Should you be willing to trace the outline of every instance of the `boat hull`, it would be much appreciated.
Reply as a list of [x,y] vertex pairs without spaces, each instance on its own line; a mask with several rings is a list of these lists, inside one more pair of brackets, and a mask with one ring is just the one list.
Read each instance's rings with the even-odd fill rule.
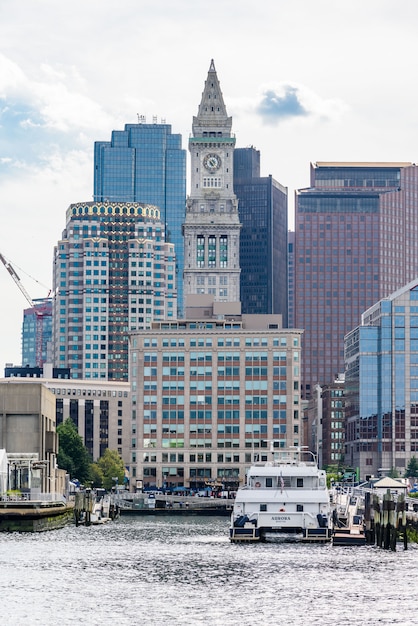
[[348,530],[335,529],[333,533],[332,542],[333,546],[356,546],[367,545],[366,536],[364,532],[351,532]]
[[296,528],[288,528],[280,530],[276,528],[266,527],[259,527],[251,525],[238,528],[231,525],[230,532],[230,538],[231,542],[252,542],[273,540],[282,540],[287,541],[313,543],[317,542],[322,543],[331,541],[331,529],[327,528],[304,529]]
[[[332,530],[328,516],[305,511],[299,512],[289,510],[293,504],[287,503],[287,511],[271,512],[265,512],[259,511],[261,504],[252,502],[251,507],[247,505],[247,511],[250,507],[252,512],[247,514],[237,515],[237,511],[244,511],[245,503],[241,501],[236,505],[231,517],[230,536],[231,541],[253,541],[266,540],[266,535],[291,537],[293,541],[316,542],[327,542],[331,540]],[[271,507],[276,506],[272,502]],[[265,508],[269,506],[264,503]]]

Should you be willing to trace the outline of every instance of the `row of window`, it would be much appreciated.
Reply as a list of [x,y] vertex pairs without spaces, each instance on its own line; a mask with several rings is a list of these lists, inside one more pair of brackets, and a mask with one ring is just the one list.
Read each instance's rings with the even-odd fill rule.
[[120,397],[128,398],[128,391],[103,390],[89,389],[76,389],[54,388],[49,389],[56,395],[81,396],[116,397]]
[[[153,347],[157,348],[160,342],[162,347],[184,347],[186,344],[184,338],[173,338],[169,339],[165,338],[145,338],[143,341],[143,348]],[[240,347],[241,343],[241,339],[237,337],[218,337],[216,344],[219,347]],[[249,347],[268,346],[268,337],[247,337],[242,340],[244,346]],[[209,337],[204,338],[190,338],[188,345],[191,347],[210,347],[214,345],[213,339]],[[287,337],[274,337],[272,343],[273,346],[287,346]],[[293,337],[293,347],[299,347],[299,337]],[[137,347],[141,339],[136,337],[134,339],[134,347]],[[211,329],[212,325],[204,325],[204,329]]]

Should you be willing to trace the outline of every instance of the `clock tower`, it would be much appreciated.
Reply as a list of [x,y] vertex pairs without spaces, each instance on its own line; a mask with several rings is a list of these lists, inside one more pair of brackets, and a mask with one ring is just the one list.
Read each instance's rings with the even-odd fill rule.
[[192,132],[193,136],[189,139],[189,148],[191,160],[191,190],[186,205],[186,217],[183,225],[184,243],[184,295],[207,294],[212,296],[216,302],[240,302],[240,278],[239,245],[240,225],[238,211],[238,202],[233,190],[233,153],[236,139],[231,134],[232,118],[228,117],[213,60],[212,59],[197,116],[193,117]]

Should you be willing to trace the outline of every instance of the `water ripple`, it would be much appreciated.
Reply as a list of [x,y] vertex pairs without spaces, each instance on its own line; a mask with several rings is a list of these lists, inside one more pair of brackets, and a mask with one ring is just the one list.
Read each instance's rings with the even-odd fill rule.
[[323,626],[330,623],[342,626],[411,626],[418,623],[413,582],[415,578],[418,551],[415,546],[393,553],[371,547],[339,548],[329,546],[274,543],[262,544],[230,544],[228,537],[228,521],[224,518],[122,518],[106,525],[87,528],[70,526],[62,530],[34,535],[0,534],[0,569],[1,623],[13,626],[41,624],[71,626],[76,622],[96,626],[111,622],[120,626],[141,625],[150,626],[192,626],[202,624],[206,626],[282,626]]

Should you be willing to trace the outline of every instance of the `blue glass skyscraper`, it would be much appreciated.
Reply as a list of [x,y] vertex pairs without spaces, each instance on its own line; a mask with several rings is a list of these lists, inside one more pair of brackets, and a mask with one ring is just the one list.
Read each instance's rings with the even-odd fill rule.
[[33,307],[24,309],[24,313],[22,329],[22,365],[32,367],[42,367],[48,360],[47,350],[52,338],[52,298],[38,299],[33,301]]
[[253,147],[234,149],[234,191],[238,199],[238,212],[242,227],[240,235],[241,299],[243,314],[282,314],[283,327],[288,327],[287,244],[288,219],[287,214],[287,190],[271,176],[260,177],[260,152]]
[[182,231],[182,224],[184,220],[186,197],[186,151],[182,149],[182,138],[180,134],[172,134],[171,125],[154,123],[125,124],[125,130],[121,131],[116,130],[112,131],[111,141],[95,141],[94,160],[94,201],[99,202],[137,202],[155,205],[160,209],[161,218],[165,225],[166,240],[174,244],[177,262],[177,288],[179,313],[181,317],[183,306],[183,286],[182,281],[184,262],[184,255]]
[[361,315],[361,324],[345,336],[345,408],[346,422],[345,463],[359,469],[361,481],[376,473],[381,469],[396,470],[402,477],[412,456],[416,456],[418,451],[418,283],[416,279],[375,304]]

